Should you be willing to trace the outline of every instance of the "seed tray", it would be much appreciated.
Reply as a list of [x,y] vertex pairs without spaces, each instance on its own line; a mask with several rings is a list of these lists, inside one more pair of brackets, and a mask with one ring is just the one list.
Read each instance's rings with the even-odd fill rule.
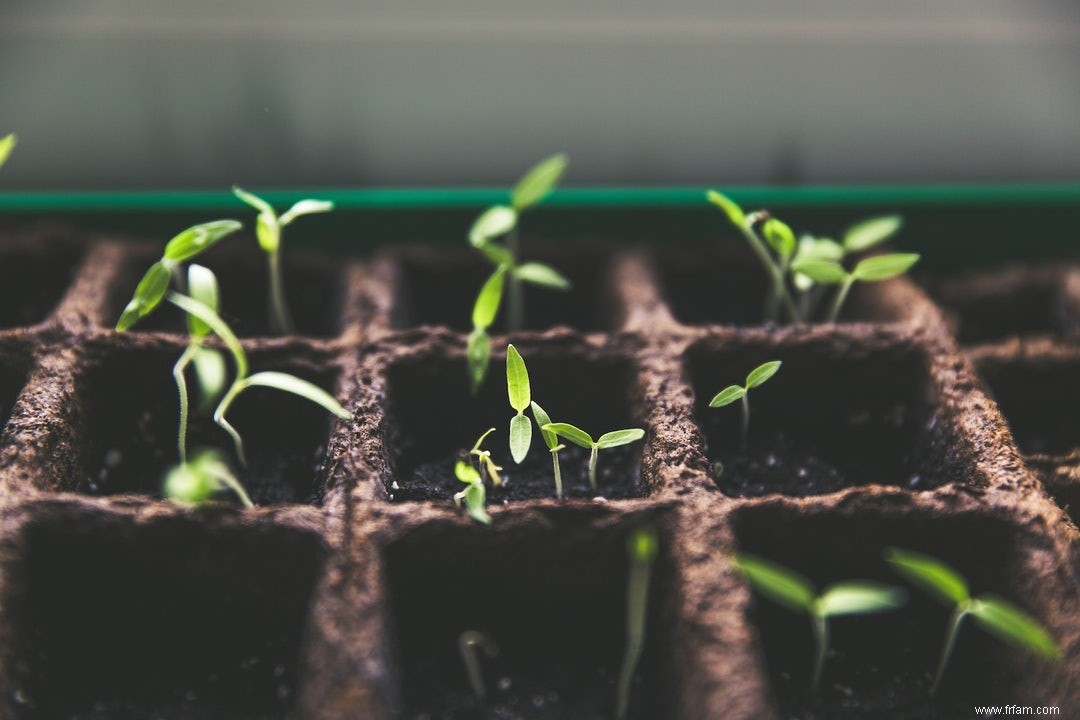
[[[235,415],[255,461],[243,481],[262,507],[246,511],[223,503],[186,511],[158,499],[161,471],[171,462],[176,411],[168,368],[186,341],[169,320],[121,335],[110,328],[155,249],[54,227],[8,230],[0,243],[2,266],[26,261],[14,284],[55,277],[0,330],[0,407],[6,419],[0,446],[0,718],[610,718],[625,619],[625,537],[644,522],[657,526],[661,547],[651,588],[647,642],[633,689],[632,718],[918,718],[966,716],[977,703],[1080,707],[1079,532],[1050,495],[1071,502],[1039,464],[1021,401],[1051,366],[1067,372],[1078,360],[1066,336],[961,346],[949,325],[948,283],[930,287],[941,306],[904,278],[862,288],[851,299],[850,322],[783,329],[751,324],[764,288],[740,251],[678,246],[664,252],[587,242],[539,252],[578,282],[573,302],[532,303],[525,331],[493,338],[496,350],[513,341],[529,363],[534,395],[553,414],[601,431],[634,425],[647,429],[645,441],[601,460],[600,500],[585,491],[583,459],[568,452],[564,466],[570,498],[556,502],[540,449],[519,468],[508,465],[508,493],[491,495],[492,526],[478,526],[452,505],[451,460],[488,426],[505,427],[509,418],[497,350],[488,383],[474,402],[467,396],[464,318],[485,267],[470,252],[415,246],[390,250],[367,262],[298,253],[287,257],[288,291],[308,318],[295,337],[266,338],[260,325],[238,326],[254,366],[291,371],[330,388],[355,417],[346,423],[271,395],[242,398]],[[804,622],[757,600],[730,560],[732,550],[755,552],[800,569],[819,585],[852,576],[891,579],[880,555],[890,545],[933,553],[962,570],[976,593],[993,591],[1029,609],[1061,642],[1065,660],[1055,667],[1033,662],[970,629],[963,634],[942,695],[932,704],[927,691],[947,612],[915,595],[896,615],[834,621],[835,641],[820,694],[806,693],[811,635]],[[709,397],[758,362],[783,359],[783,372],[757,393],[748,452],[731,453],[738,432],[734,413],[705,408]],[[216,247],[204,259],[222,277],[224,312],[259,318],[262,307],[230,306],[229,287],[257,287],[260,259],[252,239]],[[496,635],[503,651],[486,669],[492,700],[477,708],[455,655],[457,633],[479,627]],[[1076,429],[1052,419],[1051,453],[1061,467],[1075,461]],[[221,440],[195,423],[192,436]]]

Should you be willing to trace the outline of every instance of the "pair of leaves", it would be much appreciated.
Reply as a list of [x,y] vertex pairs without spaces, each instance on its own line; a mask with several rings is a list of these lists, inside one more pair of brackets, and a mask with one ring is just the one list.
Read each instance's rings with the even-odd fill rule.
[[903,253],[873,256],[860,261],[850,273],[839,262],[824,260],[802,260],[792,263],[792,270],[808,277],[815,282],[823,284],[840,284],[857,281],[868,282],[876,282],[885,280],[901,275],[909,270],[920,258],[919,254]]
[[3,166],[13,150],[17,142],[16,134],[12,133],[0,139],[0,167]]
[[750,389],[757,387],[765,383],[777,373],[782,365],[781,360],[765,362],[752,370],[747,376],[744,386],[732,385],[722,390],[713,397],[708,406],[713,408],[724,407],[744,398]]
[[632,443],[642,439],[645,433],[643,429],[624,429],[605,433],[595,440],[587,433],[574,425],[560,422],[561,423],[548,423],[541,426],[541,430],[553,433],[585,449],[608,449]]
[[491,517],[486,511],[485,505],[486,501],[486,491],[479,471],[469,463],[459,460],[455,466],[455,475],[457,479],[467,485],[465,489],[453,496],[456,504],[464,504],[469,515],[478,522],[485,524],[491,524]]
[[281,240],[281,229],[290,224],[300,216],[328,212],[334,209],[334,203],[326,201],[307,199],[296,202],[289,210],[278,216],[271,205],[261,198],[234,185],[233,194],[259,212],[256,223],[256,235],[260,246],[267,254],[279,251]]
[[[509,233],[516,227],[520,214],[538,204],[555,188],[562,176],[568,163],[566,154],[556,154],[541,161],[527,171],[511,191],[511,205],[495,205],[484,211],[474,222],[469,232],[470,243],[475,247],[482,250],[489,246],[491,241]],[[488,256],[496,264],[503,264],[506,260],[505,249],[497,248]]]
[[497,429],[493,427],[484,432],[477,440],[474,445],[469,451],[469,455],[476,457],[481,469],[481,480],[483,475],[483,471],[487,472],[494,486],[501,486],[503,481],[499,473],[504,469],[492,460],[490,451],[482,449],[483,443],[490,434]]
[[514,461],[519,464],[525,459],[531,446],[532,436],[532,423],[523,413],[531,405],[531,391],[528,373],[523,358],[512,344],[507,346],[506,372],[509,403],[516,412],[510,423],[509,447]]

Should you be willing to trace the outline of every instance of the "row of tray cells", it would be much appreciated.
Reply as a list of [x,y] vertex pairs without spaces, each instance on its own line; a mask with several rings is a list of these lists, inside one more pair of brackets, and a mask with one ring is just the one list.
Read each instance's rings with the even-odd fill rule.
[[[610,711],[625,638],[626,538],[631,529],[650,523],[659,530],[660,552],[652,570],[645,649],[632,690],[632,718],[712,717],[730,706],[748,708],[744,717],[764,718],[778,708],[785,717],[885,717],[889,712],[962,714],[973,704],[1053,698],[1054,672],[969,627],[963,632],[938,697],[930,698],[929,686],[950,610],[911,587],[909,603],[897,614],[835,619],[824,681],[818,693],[808,688],[813,646],[807,619],[752,595],[729,561],[731,550],[754,553],[799,570],[818,587],[855,578],[902,584],[881,559],[892,545],[932,554],[960,570],[975,593],[993,592],[1028,609],[1060,636],[1071,608],[1053,605],[1063,595],[1061,573],[1032,559],[1040,540],[1010,522],[968,512],[946,516],[927,511],[862,509],[857,513],[774,504],[744,507],[726,520],[678,518],[669,507],[605,515],[571,507],[508,530],[487,530],[459,521],[435,520],[394,534],[363,555],[380,566],[381,587],[359,589],[371,605],[334,624],[375,623],[350,637],[374,643],[351,654],[391,665],[379,690],[404,718],[473,717],[477,709],[456,647],[463,631],[484,631],[499,647],[499,655],[483,662],[489,709],[504,709],[504,717],[605,717]],[[229,525],[183,515],[142,522],[121,514],[52,505],[19,529],[20,556],[4,565],[5,651],[3,678],[10,715],[19,720],[166,715],[255,719],[295,717],[307,674],[305,659],[321,656],[308,622],[321,605],[313,599],[328,553],[318,532],[266,524]],[[723,695],[746,687],[733,679],[708,677],[715,641],[746,678],[767,678],[760,699]],[[679,522],[694,523],[698,541],[685,542]],[[312,717],[319,717],[320,697],[302,702]],[[371,679],[355,676],[341,681],[361,685]],[[387,657],[382,642],[396,649]]]

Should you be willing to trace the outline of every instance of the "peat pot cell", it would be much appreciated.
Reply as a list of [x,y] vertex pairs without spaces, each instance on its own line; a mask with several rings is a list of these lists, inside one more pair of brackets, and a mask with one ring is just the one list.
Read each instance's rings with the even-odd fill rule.
[[[773,493],[801,496],[825,494],[861,484],[893,485],[916,490],[930,489],[961,476],[960,460],[949,451],[953,441],[948,424],[933,412],[934,388],[928,372],[929,359],[920,348],[902,342],[852,347],[851,340],[832,336],[807,344],[727,343],[721,346],[707,343],[691,348],[686,359],[696,398],[696,417],[705,435],[706,451],[718,487],[728,496],[757,496]],[[749,391],[750,417],[747,448],[742,448],[742,408],[739,401],[725,407],[709,408],[712,397],[731,384],[742,384],[750,370],[770,360],[782,360],[782,367],[772,379]]]
[[[470,394],[464,358],[425,354],[397,362],[388,372],[388,420],[385,438],[390,454],[392,480],[388,492],[393,501],[420,500],[449,500],[463,487],[454,474],[455,461],[464,456],[484,430],[496,428],[483,445],[503,469],[504,486],[488,490],[489,505],[555,496],[552,457],[533,422],[533,441],[528,455],[520,465],[514,463],[508,449],[509,422],[514,413],[508,402],[504,355],[493,358],[486,383],[475,398]],[[608,431],[643,426],[634,419],[628,396],[635,384],[629,363],[618,358],[589,358],[554,348],[535,350],[520,348],[529,371],[532,396],[555,422],[569,421],[596,437]],[[641,442],[600,451],[597,468],[597,491],[591,490],[587,474],[589,451],[568,442],[559,455],[565,497],[623,499],[641,495],[640,468]],[[532,410],[525,411],[532,422]]]
[[6,662],[18,720],[142,720],[149,717],[182,720],[262,720],[292,717],[301,637],[310,596],[322,562],[323,550],[317,535],[279,527],[213,527],[182,519],[160,520],[146,526],[115,518],[71,518],[58,515],[33,522],[25,529],[25,553],[5,583],[5,607],[14,624],[12,649],[17,662]]
[[[472,309],[481,288],[495,268],[475,252],[443,250],[428,248],[394,256],[398,266],[391,321],[394,328],[405,329],[427,325],[444,326],[463,332],[471,330]],[[547,263],[571,282],[571,289],[564,291],[528,284],[524,285],[524,330],[542,330],[557,326],[565,326],[586,332],[612,329],[617,322],[614,295],[611,291],[608,256],[598,252],[531,253],[526,249],[526,260]],[[498,317],[491,331],[505,332],[508,307],[509,287],[507,283]]]
[[772,561],[808,577],[819,593],[830,584],[850,580],[871,580],[906,589],[908,602],[897,611],[872,615],[836,617],[829,621],[830,642],[819,689],[811,690],[815,646],[809,618],[755,593],[750,619],[757,627],[771,686],[785,720],[929,719],[969,717],[972,706],[1003,703],[1044,704],[1050,692],[1038,684],[1053,667],[994,638],[969,618],[961,628],[954,651],[935,697],[930,692],[952,609],[901,579],[882,558],[886,548],[894,547],[930,555],[957,569],[967,580],[974,596],[992,592],[1039,616],[1029,601],[1037,596],[1040,579],[1025,571],[1020,545],[1023,536],[1005,522],[975,515],[893,515],[865,510],[853,516],[770,507],[745,508],[736,518],[735,528],[739,550]]
[[28,361],[26,347],[6,346],[0,346],[0,435],[6,426],[20,393],[26,382],[28,371]]
[[6,328],[35,325],[45,320],[60,302],[73,279],[84,254],[83,250],[73,245],[44,242],[40,246],[20,245],[16,247],[0,247],[0,328]]
[[[768,283],[764,269],[750,251],[738,246],[717,243],[672,247],[654,255],[663,296],[674,319],[685,325],[720,325],[753,326],[763,325]],[[890,299],[892,283],[857,284],[852,289],[843,307],[839,320],[843,322],[899,322],[905,319],[903,302]],[[831,288],[815,306],[814,321],[823,320],[833,296]]]
[[1049,355],[1002,359],[990,357],[978,361],[978,369],[998,404],[1022,453],[1031,456],[1039,455],[1062,456],[1071,454],[1080,449],[1080,415],[1076,412],[1080,399],[1080,354],[1068,357]]
[[[120,349],[89,369],[81,381],[83,440],[81,447],[81,472],[75,480],[76,490],[94,495],[139,494],[159,496],[166,469],[178,462],[177,439],[179,400],[171,369],[183,348]],[[243,438],[248,467],[239,468],[230,436],[211,420],[212,410],[199,410],[196,382],[188,380],[192,403],[187,445],[189,454],[203,448],[221,449],[255,504],[320,503],[324,492],[324,459],[332,417],[320,407],[296,396],[265,388],[251,388],[232,405],[227,417]],[[251,353],[252,371],[272,370],[292,373],[333,392],[335,373],[294,364],[281,355]],[[224,493],[221,499],[232,502],[232,496]]]
[[[618,674],[626,642],[627,524],[599,528],[563,515],[542,527],[517,527],[495,534],[485,528],[439,525],[414,532],[388,546],[385,555],[397,664],[396,684],[405,719],[436,718],[443,720],[534,720],[562,718],[600,719],[612,717]],[[644,650],[632,686],[629,718],[673,718],[671,679],[680,672],[671,662],[674,571],[663,532],[659,552],[653,566]],[[481,657],[486,702],[475,699],[457,646],[462,632],[479,631],[499,648],[495,658]]]
[[[237,242],[249,241],[253,247],[244,249],[231,248],[226,244],[212,249],[195,261],[209,268],[216,274],[220,288],[220,314],[239,337],[268,337],[276,334],[270,331],[268,316],[268,272],[266,255],[256,250],[254,238],[238,238]],[[340,331],[345,279],[333,265],[304,255],[296,256],[285,250],[282,257],[286,301],[296,327],[296,335],[317,338],[335,337]],[[133,255],[127,264],[127,270],[108,299],[112,309],[107,318],[118,319],[141,277],[158,256],[140,252]],[[186,333],[184,315],[178,308],[166,304],[133,327],[133,331],[148,331]]]

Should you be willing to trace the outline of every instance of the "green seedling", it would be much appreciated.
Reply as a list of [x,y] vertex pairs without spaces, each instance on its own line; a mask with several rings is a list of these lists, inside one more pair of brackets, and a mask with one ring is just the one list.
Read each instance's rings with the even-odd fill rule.
[[751,371],[747,376],[744,386],[732,385],[722,390],[713,397],[709,404],[712,409],[727,406],[740,399],[742,404],[741,423],[741,437],[743,449],[747,448],[750,416],[749,395],[750,389],[760,386],[774,376],[779,371],[782,362],[777,360],[763,363]]
[[894,278],[907,272],[920,258],[919,254],[898,253],[870,257],[859,261],[849,273],[839,261],[819,260],[804,260],[793,264],[793,270],[809,278],[816,283],[839,286],[829,313],[827,321],[833,323],[837,322],[844,302],[855,282],[878,282]]
[[210,449],[197,452],[190,460],[186,460],[173,467],[167,472],[164,485],[164,493],[167,498],[178,504],[189,506],[197,506],[211,499],[213,495],[224,490],[232,491],[246,508],[255,507],[241,484],[217,450]]
[[657,533],[653,527],[644,527],[634,531],[628,539],[627,546],[629,566],[627,593],[627,642],[618,677],[615,720],[625,720],[629,709],[632,677],[644,647],[648,596],[652,567],[658,551]]
[[473,447],[469,450],[469,455],[476,458],[478,469],[482,477],[485,471],[491,481],[493,486],[497,487],[502,485],[503,481],[499,473],[504,469],[500,466],[496,465],[492,459],[490,451],[482,449],[482,445],[485,440],[491,433],[495,432],[496,428],[490,428],[479,437]]
[[592,491],[597,491],[597,482],[596,477],[597,469],[598,451],[602,449],[608,449],[632,443],[642,439],[645,433],[643,429],[624,429],[605,433],[595,440],[586,432],[568,423],[549,423],[540,428],[551,432],[577,445],[590,450],[590,458],[588,468],[588,477]]
[[542,437],[552,456],[553,468],[556,491],[556,497],[562,500],[563,492],[561,470],[558,453],[566,447],[558,441],[558,435],[543,428],[551,423],[551,419],[541,406],[534,401],[531,404],[534,419],[541,432]]
[[[485,210],[474,222],[469,232],[469,242],[496,268],[480,291],[473,309],[473,330],[469,340],[469,377],[475,392],[485,377],[490,350],[487,332],[498,312],[504,289],[508,295],[507,328],[514,333],[525,325],[524,294],[523,284],[528,283],[558,290],[569,290],[570,282],[553,268],[542,263],[521,261],[518,228],[522,214],[541,203],[559,182],[568,162],[566,155],[558,154],[547,158],[530,169],[519,181],[512,192],[510,205],[496,205]],[[504,245],[496,241],[505,236],[507,240]]]
[[958,572],[938,559],[915,552],[891,548],[885,552],[886,559],[900,575],[930,595],[952,608],[952,613],[932,686],[931,693],[936,693],[954,649],[962,621],[969,616],[987,631],[1001,640],[1048,659],[1059,660],[1062,652],[1046,629],[1031,616],[1000,597],[990,594],[972,597],[967,582]]
[[491,518],[485,509],[486,497],[486,490],[479,470],[468,463],[458,460],[455,466],[455,475],[458,480],[466,484],[466,488],[453,496],[455,504],[459,506],[464,504],[469,515],[475,520],[483,524],[491,524]]
[[334,209],[334,203],[327,201],[308,199],[299,201],[283,214],[279,216],[268,202],[234,185],[233,191],[236,196],[259,212],[256,223],[256,236],[261,249],[267,253],[269,280],[268,314],[271,330],[278,334],[290,334],[294,332],[294,324],[286,299],[281,264],[282,229],[303,215],[329,212]]
[[480,703],[486,699],[486,690],[479,655],[481,651],[488,659],[492,659],[498,655],[498,647],[488,635],[482,632],[468,629],[460,634],[458,640],[458,648],[472,690],[475,697]]
[[0,139],[0,168],[4,165],[14,148],[17,142],[16,134],[12,133]]
[[514,462],[520,464],[524,460],[531,446],[532,434],[532,425],[524,412],[531,404],[531,391],[528,373],[523,359],[512,344],[507,346],[506,372],[509,403],[516,413],[511,419],[509,435],[509,446]]
[[818,595],[809,580],[792,570],[750,554],[742,553],[735,557],[736,564],[754,588],[764,596],[794,612],[806,614],[810,618],[816,647],[812,676],[812,686],[815,690],[819,687],[829,646],[829,619],[838,616],[880,613],[900,608],[906,600],[906,594],[902,589],[870,581],[858,580],[835,583]]

